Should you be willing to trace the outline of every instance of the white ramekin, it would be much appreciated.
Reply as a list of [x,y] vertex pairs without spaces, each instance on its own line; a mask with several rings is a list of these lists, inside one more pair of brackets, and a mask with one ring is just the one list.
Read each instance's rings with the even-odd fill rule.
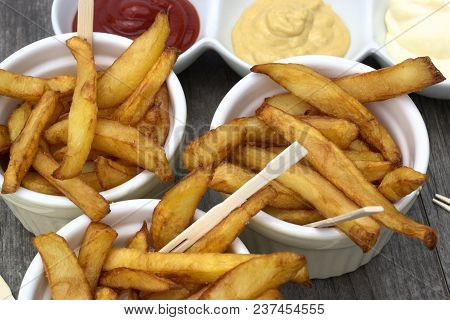
[[[70,221],[82,214],[81,210],[65,197],[41,194],[21,187],[16,193],[4,195],[2,197],[11,210],[24,226],[28,230],[36,234],[44,233],[57,230]],[[9,57],[0,64],[0,68],[21,74],[37,76],[48,76],[64,74],[75,74],[76,62],[64,42],[75,34],[63,34],[41,40],[24,47]],[[171,102],[171,127],[165,147],[166,154],[173,168],[184,134],[186,119],[186,102],[183,90],[177,76],[172,72],[167,81]],[[123,200],[156,197],[171,184],[162,184],[154,174],[147,171],[144,171],[129,181],[117,187],[100,193],[111,202]],[[99,68],[106,68],[131,44],[131,40],[121,37],[108,34],[96,33],[94,37],[94,47],[96,63]],[[0,97],[0,123],[5,124],[10,114],[18,104],[17,100],[4,97]],[[0,167],[0,185],[3,184],[3,171]]]
[[[294,251],[303,254],[307,257],[311,278],[326,278],[343,274],[352,271],[371,260],[377,254],[390,239],[392,232],[383,228],[375,248],[365,254],[341,232],[334,228],[322,229],[309,228],[295,225],[277,219],[261,211],[250,221],[249,228],[240,236],[251,252],[260,253],[279,251]],[[423,120],[418,110],[410,98],[405,95],[390,100],[367,104],[368,108],[373,112],[390,133],[398,145],[403,156],[403,164],[412,167],[416,170],[425,173],[427,169],[429,158],[429,143],[427,130]],[[253,115],[255,111],[262,103],[266,97],[286,91],[266,76],[258,74],[249,74],[234,86],[223,99],[216,111],[211,124],[211,129],[238,117]],[[341,58],[325,56],[302,56],[285,59],[281,62],[298,63],[306,65],[326,76],[334,78],[350,74],[366,72],[374,69],[363,64]],[[399,210],[405,213],[410,209],[419,192],[416,191],[397,202],[396,206]]]
[[[140,199],[115,203],[111,207],[111,213],[101,221],[117,230],[118,236],[114,244],[115,247],[125,247],[129,238],[133,235],[141,228],[143,221],[147,221],[150,228],[150,225],[153,211],[160,200],[148,199]],[[18,297],[19,300],[42,300],[50,299],[50,292],[44,271],[42,260],[40,256],[36,255],[29,267],[22,282]],[[81,216],[65,226],[56,233],[65,238],[72,249],[77,252],[81,243],[85,230],[91,221],[85,216]],[[231,253],[248,254],[249,252],[243,243],[237,238],[232,244],[230,249]],[[205,213],[198,209],[194,218],[197,219]]]

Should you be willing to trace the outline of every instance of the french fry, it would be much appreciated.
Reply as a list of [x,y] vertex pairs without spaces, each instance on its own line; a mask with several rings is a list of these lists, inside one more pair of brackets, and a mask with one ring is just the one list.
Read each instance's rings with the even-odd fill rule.
[[117,108],[108,108],[106,109],[98,109],[97,113],[97,117],[99,118],[112,119],[112,116],[116,109]]
[[158,145],[164,146],[170,130],[170,98],[167,86],[165,83],[160,89],[156,95],[153,105],[139,122],[136,126],[140,133],[141,133],[145,136],[151,137]]
[[124,124],[133,125],[137,124],[144,116],[155,100],[155,96],[169,75],[177,59],[179,53],[177,48],[169,48],[164,51],[136,89],[115,111],[111,118]]
[[[222,162],[215,170],[212,178],[209,187],[216,191],[228,194],[232,194],[245,184],[248,181],[256,175],[256,174],[242,167],[226,162]],[[283,209],[306,209],[310,207],[299,195],[276,181],[271,181],[270,184],[277,192],[276,196],[272,199],[270,205],[273,207]]]
[[156,292],[165,291],[177,287],[176,283],[147,272],[138,270],[133,270],[126,268],[118,268],[103,273],[99,280],[100,285],[118,289],[132,289],[151,292]]
[[150,236],[149,230],[146,222],[144,221],[142,226],[140,230],[131,238],[129,239],[127,247],[128,248],[139,250],[142,252],[146,252],[149,250]]
[[163,52],[170,30],[168,16],[163,13],[159,13],[156,17],[154,22],[148,30],[136,39],[135,39],[131,45],[105,72],[98,82],[98,107],[102,109],[116,107],[128,98],[141,82]]
[[266,99],[267,103],[282,110],[287,113],[297,116],[302,115],[318,115],[322,113],[317,109],[305,101],[298,97],[290,93],[283,93],[271,97]]
[[119,300],[119,296],[117,293],[117,292],[110,288],[104,287],[98,287],[95,292],[95,300]]
[[349,151],[344,151],[344,153],[347,157],[348,158],[353,161],[382,161],[384,160],[383,156],[379,153],[370,151],[361,151],[347,150]]
[[445,80],[445,78],[437,68],[433,64],[429,57],[419,57],[414,59],[408,59],[400,63],[393,66],[365,73],[352,75],[341,78],[335,81],[337,85],[362,103],[366,103],[371,102],[389,99],[400,95],[407,94],[420,90]]
[[20,134],[31,113],[32,109],[32,104],[29,102],[24,102],[12,112],[8,120],[8,129],[11,141],[14,141]]
[[247,132],[245,140],[247,143],[258,144],[262,144],[278,146],[287,146],[288,144],[286,140],[262,121],[256,117],[248,117],[235,120],[237,124],[244,126]]
[[68,245],[65,239],[54,233],[49,233],[33,238],[32,243],[39,253],[42,259],[49,284],[53,300],[88,300],[92,299],[92,295],[91,290],[82,269],[79,264],[75,255]]
[[426,179],[426,175],[422,173],[418,172],[411,168],[407,167],[400,167],[386,174],[378,188],[379,191],[388,199],[392,202],[396,202],[398,201],[418,188],[424,183]]
[[44,178],[39,174],[34,172],[28,172],[25,176],[22,181],[22,186],[32,191],[45,194],[52,195],[62,195],[62,193],[56,188],[52,185]]
[[[64,146],[57,149],[52,152],[52,155],[55,160],[59,162],[62,161],[63,158],[67,150],[67,146]],[[94,161],[99,157],[108,157],[108,155],[106,153],[91,149],[87,159],[89,161]]]
[[81,173],[78,177],[86,184],[96,191],[99,192],[103,191],[104,190],[100,184],[98,179],[97,176],[96,172],[84,172],[86,173]]
[[259,296],[254,299],[256,300],[283,300],[284,298],[282,294],[279,289],[271,289],[267,291]]
[[186,298],[188,299],[185,300],[198,300],[202,295],[205,291],[209,289],[210,285],[202,287],[200,290],[199,290],[193,294]]
[[[337,216],[359,209],[357,205],[350,200],[339,190],[319,174],[312,169],[301,164],[297,164],[280,176],[277,181],[301,195],[306,200],[314,206],[325,218],[329,218]],[[336,227],[342,231],[365,252],[369,251],[376,243],[380,228],[378,223],[368,217],[364,217],[339,224]],[[235,159],[242,165],[255,170],[262,170],[272,159],[276,157],[277,153],[265,149],[248,146],[242,148],[234,154]]]
[[0,154],[5,152],[8,151],[11,145],[11,141],[7,127],[3,125],[0,125]]
[[274,80],[297,96],[303,99],[323,112],[331,116],[348,120],[358,125],[362,136],[382,153],[385,159],[398,166],[401,162],[401,155],[399,150],[394,141],[387,131],[378,121],[372,113],[362,104],[331,81],[314,71],[302,65],[286,64],[266,64],[252,67],[253,72],[266,74]]
[[104,190],[108,190],[116,187],[128,181],[134,177],[143,170],[135,166],[126,166],[119,163],[115,161],[99,156],[95,161],[95,171],[97,175],[98,180],[100,184]]
[[370,148],[364,141],[357,139],[350,144],[348,150],[355,151],[370,151]]
[[160,292],[148,293],[144,293],[146,292],[141,293],[141,299],[146,300],[183,300],[187,298],[191,295],[191,293],[188,289],[184,288],[178,288]]
[[43,94],[41,99],[31,113],[24,127],[19,135],[14,141],[10,149],[10,160],[6,171],[4,175],[4,182],[2,188],[2,193],[12,193],[16,192],[20,185],[23,178],[31,166],[34,158],[39,147],[39,142],[41,134],[47,122],[54,111],[58,98],[58,93],[48,90]]
[[117,232],[109,226],[102,223],[92,222],[86,230],[81,244],[78,258],[78,262],[83,270],[90,287],[94,293],[102,270],[102,266],[110,249],[114,241],[117,237]]
[[64,180],[59,180],[53,177],[52,174],[59,164],[47,153],[40,150],[37,153],[33,163],[33,168],[48,181],[82,210],[83,210],[88,217],[93,221],[99,221],[110,212],[109,204],[107,200],[103,198],[100,194],[86,184],[79,178],[75,178]]
[[338,146],[342,149],[347,149],[351,143],[353,141],[357,138],[359,134],[359,130],[357,126],[351,122],[343,119],[339,119],[325,116],[298,116],[299,119],[307,123],[311,126],[315,128],[323,134],[327,138]]
[[324,219],[322,215],[316,210],[292,209],[291,210],[275,208],[271,206],[267,206],[262,210],[278,219],[291,223],[299,225],[304,225],[322,220]]
[[211,285],[199,298],[199,300],[237,300],[254,299],[271,289],[273,289],[293,279],[299,270],[306,265],[306,258],[295,253],[283,252],[279,252],[252,259],[239,265],[225,274],[216,282]]
[[0,69],[0,95],[2,95],[21,100],[32,101],[38,101],[47,89],[58,92],[62,95],[68,95],[72,93],[75,87],[75,78],[71,76],[60,76],[48,79],[41,78],[21,75]]
[[189,175],[166,192],[159,203],[156,207],[153,213],[151,228],[151,232],[154,248],[158,251],[191,224],[194,215],[197,207],[203,195],[207,191],[211,176],[211,168],[198,168]]
[[195,253],[218,253],[225,252],[231,244],[239,235],[243,230],[251,218],[255,215],[262,209],[270,203],[271,199],[276,196],[276,190],[269,186],[267,186],[251,196],[241,207],[234,210],[225,218],[189,248],[186,252]]
[[78,176],[82,171],[90,151],[95,132],[97,117],[97,75],[92,48],[89,43],[85,40],[75,36],[65,42],[77,61],[77,79],[69,114],[67,149],[62,162],[59,167],[54,173],[54,177],[62,180],[72,178]]
[[[387,227],[395,231],[420,240],[431,250],[435,247],[437,240],[436,233],[433,228],[416,222],[401,213],[370,183],[365,178],[355,165],[345,156],[343,152],[328,140],[321,135],[318,131],[292,116],[283,112],[276,108],[266,105],[257,110],[258,117],[280,133],[289,141],[300,141],[308,151],[308,155],[305,158],[320,174],[326,178],[358,205],[362,207],[367,206],[380,206],[384,207],[384,212],[373,214],[373,218]],[[315,206],[320,212],[324,212],[319,207]]]
[[[164,182],[169,181],[172,177],[171,169],[163,149],[149,138],[144,136],[138,132],[136,128],[124,125],[116,121],[104,119],[98,119],[94,139],[92,144],[92,148],[137,165],[155,173]],[[46,140],[52,144],[65,144],[67,141],[67,136],[68,120],[62,120],[46,130],[45,135]]]
[[353,161],[354,165],[359,169],[367,181],[374,182],[381,181],[386,174],[394,169],[389,161]]

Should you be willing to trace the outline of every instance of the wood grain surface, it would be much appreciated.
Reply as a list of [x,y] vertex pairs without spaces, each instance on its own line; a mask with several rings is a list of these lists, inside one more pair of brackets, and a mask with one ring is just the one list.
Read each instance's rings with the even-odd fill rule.
[[[325,280],[315,280],[312,289],[293,284],[284,285],[283,292],[286,299],[449,299],[450,282],[450,214],[432,204],[432,198],[435,192],[450,196],[450,101],[438,100],[412,95],[413,99],[425,120],[429,132],[431,152],[428,180],[409,214],[413,219],[430,225],[436,229],[439,235],[438,248],[433,251],[428,251],[418,242],[396,234],[378,256],[365,266],[347,275]],[[198,60],[179,76],[186,95],[188,108],[188,125],[185,142],[207,130],[216,108],[221,100],[228,91],[240,78],[224,62],[216,53],[209,51],[202,55]],[[50,17],[52,0],[0,0],[0,61],[25,45],[53,34]],[[0,201],[0,274],[11,287],[13,294],[17,296],[23,276],[36,252],[31,244],[31,234],[24,229],[2,200]],[[215,192],[208,192],[201,204],[200,208],[206,210],[221,200]],[[378,67],[371,58],[364,63]],[[184,173],[179,171],[178,178]]]

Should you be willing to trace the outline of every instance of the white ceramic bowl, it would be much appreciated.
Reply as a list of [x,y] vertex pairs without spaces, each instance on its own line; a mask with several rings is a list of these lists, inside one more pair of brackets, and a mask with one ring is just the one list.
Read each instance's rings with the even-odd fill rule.
[[[251,252],[260,253],[279,251],[293,251],[302,253],[307,257],[311,278],[326,278],[343,274],[354,270],[372,259],[390,239],[392,232],[383,228],[375,248],[365,254],[341,232],[335,228],[317,229],[299,226],[279,220],[261,211],[250,221],[249,228],[240,236]],[[416,170],[425,173],[427,169],[429,158],[429,145],[428,134],[423,120],[418,110],[410,98],[405,95],[390,100],[367,104],[368,108],[373,112],[390,133],[398,145],[403,156],[403,164],[412,167]],[[234,86],[222,100],[212,120],[211,129],[238,117],[253,115],[255,111],[262,103],[265,98],[286,91],[265,75],[255,74],[249,74]],[[324,56],[302,56],[285,59],[281,62],[298,63],[306,65],[326,76],[332,78],[350,74],[372,71],[371,67],[352,61],[341,58]],[[416,191],[397,202],[396,206],[399,210],[406,213],[410,208],[420,192]]]
[[[81,210],[65,197],[41,194],[21,187],[15,194],[1,195],[11,210],[22,223],[26,229],[36,234],[44,233],[58,230],[68,222],[82,214]],[[70,52],[65,45],[65,41],[75,34],[64,34],[44,39],[31,44],[21,49],[9,57],[0,64],[0,68],[17,73],[38,76],[48,76],[64,74],[75,74],[76,62]],[[186,120],[186,103],[184,93],[176,75],[172,72],[167,81],[171,102],[171,127],[165,147],[167,156],[173,167],[177,156],[184,133]],[[161,184],[155,174],[145,171],[118,187],[100,193],[111,202],[123,200],[152,197],[156,197],[171,184]],[[99,68],[106,68],[130,45],[131,40],[114,35],[98,33],[94,37],[94,45],[96,63]],[[0,97],[0,123],[5,124],[10,114],[18,104],[17,100],[4,97]],[[0,185],[3,184],[3,171],[0,167]]]
[[[148,199],[141,199],[115,203],[111,207],[111,213],[101,221],[113,227],[118,232],[118,237],[114,243],[114,247],[126,247],[128,239],[140,229],[144,220],[150,225],[153,211],[160,200]],[[29,267],[22,282],[18,297],[19,300],[45,300],[50,299],[50,293],[47,280],[45,276],[42,260],[40,255],[36,255]],[[85,230],[91,221],[85,216],[81,216],[65,226],[56,233],[65,238],[72,249],[77,252],[81,243]],[[231,245],[230,251],[234,253],[244,254],[248,254],[249,252],[242,242],[237,238]],[[198,209],[194,218],[197,219],[205,213]]]

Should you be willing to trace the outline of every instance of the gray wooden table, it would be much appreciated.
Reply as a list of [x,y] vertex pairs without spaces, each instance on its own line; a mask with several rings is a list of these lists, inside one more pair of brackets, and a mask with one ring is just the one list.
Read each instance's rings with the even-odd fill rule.
[[[411,95],[414,101],[421,111],[429,131],[431,146],[431,154],[428,180],[409,214],[416,220],[430,225],[436,229],[439,235],[439,242],[435,251],[428,251],[418,242],[396,234],[380,254],[367,265],[350,274],[326,280],[315,280],[313,288],[309,289],[293,284],[286,285],[283,289],[285,298],[290,299],[449,299],[450,282],[450,215],[432,204],[431,198],[436,192],[450,196],[450,101],[437,100]],[[186,141],[206,130],[220,101],[228,91],[240,79],[215,52],[207,52],[179,76],[185,91],[188,107],[188,127],[197,129],[188,129],[186,136]],[[51,0],[0,0],[0,61],[23,46],[53,34],[50,18]],[[36,252],[31,244],[31,234],[25,230],[4,203],[0,199],[0,273],[11,287],[14,294],[17,295],[23,276]],[[201,209],[208,209],[220,200],[218,195],[210,191],[201,204]],[[366,63],[376,67],[372,60],[365,60]]]

